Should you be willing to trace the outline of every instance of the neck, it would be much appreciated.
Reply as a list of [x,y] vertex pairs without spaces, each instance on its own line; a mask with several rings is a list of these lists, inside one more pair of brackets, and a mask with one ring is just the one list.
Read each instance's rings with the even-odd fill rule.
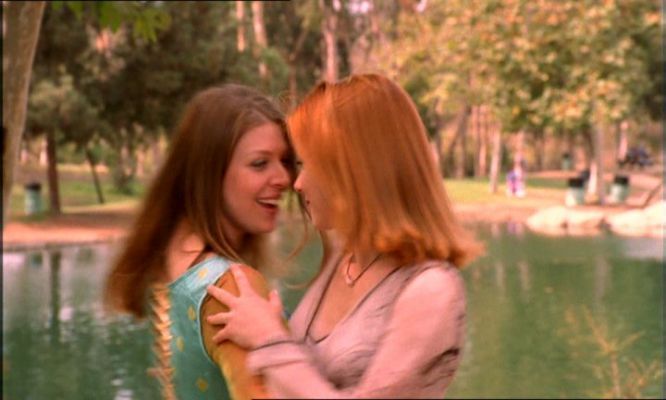
[[354,258],[354,262],[358,265],[362,267],[367,265],[373,261],[377,257],[379,253],[375,250],[369,249],[363,249],[356,247],[352,247],[351,252]]
[[230,246],[237,252],[241,250],[244,239],[246,234],[232,224],[225,220],[222,225],[223,230],[225,238],[227,239]]
[[170,247],[176,250],[184,252],[192,252],[201,251],[204,246],[204,242],[194,231],[189,221],[184,217],[177,225],[172,236]]
[[199,235],[195,233],[190,223],[184,217],[177,225],[170,239],[169,244],[166,250],[166,276],[165,278],[169,283],[184,273],[195,259],[200,256],[201,252],[204,248],[204,242]]
[[[366,272],[379,260],[381,254],[377,252],[364,251],[360,249],[356,248],[347,259],[346,266],[342,271],[345,283],[350,287],[355,286],[356,282],[363,277]],[[355,268],[352,268],[352,257],[355,265]],[[355,272],[351,272],[355,269]]]

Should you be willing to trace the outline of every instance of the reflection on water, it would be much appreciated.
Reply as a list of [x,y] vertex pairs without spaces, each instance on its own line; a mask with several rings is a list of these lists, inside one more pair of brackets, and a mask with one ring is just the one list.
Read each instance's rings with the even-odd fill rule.
[[[468,335],[461,368],[448,394],[452,397],[596,397],[616,393],[609,390],[617,386],[623,389],[640,378],[631,366],[643,366],[646,383],[636,394],[662,398],[661,380],[648,367],[662,361],[663,303],[663,242],[652,239],[626,239],[613,236],[554,238],[535,235],[517,224],[480,226],[475,229],[487,245],[487,254],[464,270],[468,297]],[[69,247],[57,250],[3,253],[3,399],[158,399],[158,392],[145,372],[150,360],[148,326],[125,317],[112,317],[105,314],[100,303],[100,292],[107,269],[115,249],[109,245]],[[299,257],[297,272],[290,282],[305,282],[312,276],[322,251],[317,243],[311,243]],[[636,333],[642,334],[621,349],[614,359],[603,352],[601,338],[610,343],[622,341]],[[287,308],[292,311],[302,294],[302,289],[284,287],[282,293]],[[619,369],[619,378],[615,380],[604,371]]]

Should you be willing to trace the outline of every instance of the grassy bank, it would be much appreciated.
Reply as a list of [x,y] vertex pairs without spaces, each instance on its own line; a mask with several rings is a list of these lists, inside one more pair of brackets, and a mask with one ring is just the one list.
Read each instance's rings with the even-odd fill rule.
[[[135,183],[132,194],[121,193],[114,187],[108,171],[101,169],[99,173],[106,204],[100,206],[88,167],[84,165],[59,164],[61,201],[64,213],[92,213],[120,207],[130,212],[140,201],[146,189],[146,179],[140,179]],[[528,196],[524,198],[506,197],[503,176],[496,194],[489,193],[489,179],[445,179],[445,186],[452,202],[456,205],[478,205],[485,204],[535,207],[544,202],[548,204],[561,201],[565,187],[564,180],[537,178],[530,178],[527,183]],[[12,190],[10,218],[16,221],[33,221],[47,218],[49,203],[45,171],[43,167],[23,167]],[[41,196],[44,212],[39,215],[27,217],[25,211],[25,192],[24,185],[29,182],[38,182],[42,183]]]
[[[87,165],[62,164],[58,166],[59,172],[60,200],[64,213],[77,212],[89,212],[119,207],[128,208],[137,203],[145,191],[145,180],[139,180],[133,185],[131,194],[119,192],[114,186],[110,174],[102,167],[98,172],[101,183],[105,204],[100,204],[95,189],[90,171]],[[48,187],[45,168],[36,166],[22,166],[17,176],[16,181],[12,189],[9,216],[11,220],[30,221],[45,219],[49,210],[49,200]],[[41,199],[43,210],[42,214],[29,217],[26,216],[25,207],[25,184],[30,182],[37,182],[41,184]]]
[[[526,187],[527,195],[523,198],[510,197],[506,195],[505,177],[501,176],[496,194],[490,193],[488,179],[471,178],[467,179],[445,179],[444,183],[450,199],[454,206],[464,210],[477,209],[482,212],[486,207],[529,210],[563,204],[566,188],[566,173],[561,171],[549,171],[541,173],[529,173]],[[99,205],[89,168],[85,165],[59,164],[61,201],[65,213],[94,212],[120,207],[129,211],[139,203],[146,189],[148,177],[143,177],[135,182],[132,194],[120,193],[113,185],[111,177],[107,170],[100,168],[99,173],[106,204]],[[31,221],[44,219],[48,210],[48,188],[46,182],[46,172],[43,166],[22,166],[12,191],[10,211],[10,219],[16,221]],[[25,192],[24,185],[29,182],[40,182],[42,186],[41,195],[44,211],[42,215],[25,217]],[[642,187],[632,182],[632,196],[645,191],[647,187]]]

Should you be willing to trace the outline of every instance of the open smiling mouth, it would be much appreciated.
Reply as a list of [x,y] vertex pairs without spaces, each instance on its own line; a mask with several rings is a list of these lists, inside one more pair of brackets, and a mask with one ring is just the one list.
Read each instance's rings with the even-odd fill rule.
[[256,201],[263,207],[269,210],[277,210],[279,203],[279,199],[261,199]]

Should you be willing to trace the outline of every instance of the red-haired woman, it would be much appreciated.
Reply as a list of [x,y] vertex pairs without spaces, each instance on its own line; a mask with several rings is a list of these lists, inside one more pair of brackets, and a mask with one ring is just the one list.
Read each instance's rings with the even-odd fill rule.
[[263,375],[270,395],[280,398],[442,397],[459,364],[463,341],[465,309],[464,286],[458,270],[481,249],[456,222],[430,152],[424,126],[411,99],[398,85],[380,75],[358,75],[337,83],[321,83],[299,105],[288,121],[294,147],[303,164],[294,188],[302,195],[312,222],[324,238],[325,252],[320,271],[292,316],[288,330],[281,324],[279,303],[266,301],[255,294],[238,269],[231,268],[240,288],[240,297],[212,287],[208,291],[229,307],[230,311],[207,318],[211,324],[226,324],[215,336],[216,343],[229,339],[251,350],[247,365],[253,373]]
[[[115,310],[128,312],[138,317],[151,316],[156,337],[155,349],[156,365],[151,371],[160,381],[163,397],[167,399],[215,399],[232,397],[239,400],[266,396],[260,379],[249,374],[245,367],[246,350],[230,342],[217,347],[212,340],[214,331],[210,325],[201,323],[205,315],[226,310],[207,296],[205,287],[214,284],[237,293],[236,283],[228,270],[231,263],[242,263],[258,268],[267,265],[266,235],[274,229],[280,198],[293,182],[295,164],[283,115],[269,99],[253,89],[233,84],[207,89],[197,94],[188,104],[173,137],[167,159],[154,180],[123,250],[111,269],[105,292],[105,303]],[[247,265],[244,269],[253,288],[267,297],[266,283],[257,271]]]

